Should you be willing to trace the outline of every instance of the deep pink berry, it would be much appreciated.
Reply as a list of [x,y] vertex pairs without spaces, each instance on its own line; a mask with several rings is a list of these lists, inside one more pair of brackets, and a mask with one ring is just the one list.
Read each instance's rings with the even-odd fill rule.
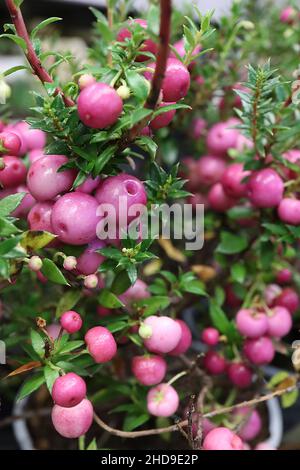
[[4,169],[0,170],[0,183],[4,188],[8,188],[20,185],[25,181],[26,177],[27,171],[26,167],[21,159],[17,157],[13,156],[3,156],[2,160],[4,164]]
[[180,325],[174,320],[169,317],[165,316],[160,317],[152,315],[152,316],[147,317],[142,324],[151,329],[151,336],[144,340],[145,347],[150,351],[156,353],[168,353],[173,350],[178,344],[180,340],[182,335],[182,331]]
[[38,203],[33,206],[28,215],[28,221],[30,230],[41,231],[47,231],[53,234],[53,230],[51,222],[51,216],[54,204],[53,202],[41,202],[43,203]]
[[249,309],[242,309],[237,313],[236,320],[236,325],[239,332],[243,335],[250,338],[257,338],[264,335],[268,328],[268,323],[266,313],[258,311]]
[[273,308],[272,313],[268,314],[267,318],[268,324],[268,328],[267,332],[269,336],[280,338],[287,335],[290,331],[292,327],[292,322],[291,313],[284,307],[277,306]]
[[296,199],[292,198],[286,198],[282,199],[278,207],[278,215],[281,221],[282,221],[287,224],[292,225],[300,225],[300,201]]
[[[150,123],[150,128],[153,130],[157,130],[164,127],[168,126],[174,117],[177,110],[173,109],[162,113],[155,117]],[[159,104],[159,108],[163,108],[174,103],[165,103],[163,102]]]
[[[145,40],[140,48],[141,53],[142,52],[149,52],[155,55],[157,52],[157,45],[152,39],[148,38],[149,39],[145,39]],[[132,34],[130,30],[127,28],[122,28],[119,32],[117,36],[117,40],[120,42],[125,42],[125,40],[131,38]],[[135,19],[131,20],[130,19],[129,24],[136,23],[146,30],[148,26],[147,21],[143,19],[137,18]],[[143,54],[138,54],[136,58],[136,60],[140,62],[149,60],[149,57]]]
[[282,291],[279,296],[277,296],[274,303],[277,306],[285,307],[292,314],[294,314],[298,309],[300,304],[300,300],[298,295],[296,291],[291,288],[287,287],[282,290]]
[[171,355],[175,356],[183,354],[187,352],[191,345],[192,341],[192,334],[189,327],[187,325],[183,320],[179,319],[175,320],[179,325],[181,329],[181,337],[178,344],[177,345],[173,350],[169,352],[169,355]]
[[228,196],[225,192],[223,187],[221,183],[216,183],[216,184],[212,186],[208,194],[208,201],[211,208],[213,210],[217,212],[225,212],[231,208],[236,204],[236,199],[234,199]]
[[239,362],[234,362],[229,365],[227,369],[227,373],[230,380],[235,386],[241,389],[247,388],[251,385],[252,381],[252,375],[253,375],[251,370],[248,366],[243,363]]
[[225,287],[226,301],[227,305],[233,308],[241,307],[242,301],[235,293],[232,285],[231,284],[227,284]]
[[214,346],[218,344],[220,336],[218,330],[212,327],[207,327],[209,328],[205,328],[202,333],[201,338],[204,343],[210,346]]
[[100,219],[97,215],[98,203],[95,198],[87,194],[79,192],[75,192],[66,194],[58,199],[53,208],[51,217],[51,221],[54,232],[61,241],[73,245],[83,245],[92,242],[96,237],[96,233],[97,225]]
[[242,441],[238,435],[233,433],[232,431],[224,427],[219,427],[214,429],[208,433],[204,440],[203,445],[203,449],[212,451],[215,450],[243,450],[244,446]]
[[226,368],[226,363],[225,359],[222,355],[215,351],[208,351],[205,356],[204,359],[204,367],[210,375],[219,375],[225,372]]
[[[190,86],[190,74],[188,70],[182,62],[177,59],[169,58],[167,64],[164,78],[162,88],[163,96],[163,100],[168,103],[172,102],[176,102],[183,98],[187,93]],[[157,64],[153,63],[149,64],[149,68],[153,68],[153,72],[149,71],[145,72],[145,77],[149,80],[151,79]]]
[[86,396],[86,386],[85,382],[81,377],[74,373],[70,372],[56,379],[53,385],[52,392],[52,397],[55,403],[60,406],[68,408],[78,405]]
[[287,284],[291,282],[293,277],[293,275],[290,269],[286,268],[284,268],[277,272],[276,277],[276,281],[280,284]]
[[[175,49],[178,55],[182,58],[184,58],[186,54],[185,47],[184,39],[181,39],[176,42],[175,42],[173,46]],[[196,56],[201,50],[201,46],[199,45],[197,45],[192,52],[192,56]],[[170,56],[176,58],[176,56],[174,52],[172,50]],[[193,63],[192,61],[191,66]]]
[[198,162],[197,169],[197,173],[199,178],[200,188],[202,185],[207,186],[211,186],[217,183],[221,180],[226,168],[226,163],[222,158],[209,155],[205,156],[202,156]]
[[75,189],[75,191],[83,192],[87,194],[91,194],[99,185],[100,181],[100,177],[92,178],[92,176],[89,176],[84,182]]
[[148,412],[152,415],[159,417],[168,417],[172,415],[177,411],[179,404],[179,398],[177,393],[175,389],[170,384],[162,383],[153,388],[148,392],[147,399],[147,404]]
[[105,243],[100,240],[96,239],[90,243],[84,251],[78,258],[77,263],[77,270],[82,274],[87,275],[95,273],[103,262],[105,258],[100,254],[95,251],[104,247],[105,247]]
[[192,131],[191,136],[192,134],[193,139],[198,140],[204,136],[205,131],[207,124],[205,120],[201,118],[195,118],[192,123]]
[[97,82],[85,88],[80,92],[77,103],[78,107],[78,113],[81,120],[85,125],[92,128],[101,129],[108,127],[114,124],[122,113],[123,103],[116,91],[110,86],[104,83]]
[[81,316],[76,312],[71,310],[63,313],[60,319],[60,323],[62,327],[63,328],[70,334],[74,333],[80,330],[82,326],[82,321]]
[[55,405],[52,410],[52,421],[55,428],[58,433],[64,437],[69,438],[77,438],[85,434],[89,429],[93,421],[93,407],[90,401],[84,398],[79,404],[70,408],[62,407],[58,405]]
[[234,127],[241,122],[233,117],[227,121],[218,123],[211,127],[208,133],[207,138],[207,146],[209,151],[214,155],[226,156],[229,149],[236,147],[238,136],[240,135],[238,129],[234,128]]
[[157,355],[147,355],[145,356],[134,356],[132,360],[131,366],[132,372],[139,382],[144,385],[149,386],[155,385],[161,383],[166,375],[167,367],[166,361],[161,357]]
[[108,329],[104,327],[98,326],[99,327],[94,327],[88,330],[85,336],[85,341],[87,345],[89,352],[93,358],[97,363],[104,363],[110,361],[116,354],[117,350],[117,346],[114,337]]
[[245,341],[243,350],[245,355],[249,361],[256,365],[262,365],[269,364],[273,359],[275,355],[275,350],[271,339],[263,335],[262,337],[254,339],[249,338]]
[[[261,430],[262,426],[262,421],[260,416],[257,410],[253,410],[249,407],[245,406],[246,407],[239,408],[234,411],[233,414],[234,417],[243,422],[242,427],[238,430],[238,434],[243,441],[248,441],[254,439],[258,435]],[[246,417],[246,422],[244,421]]]
[[73,170],[58,171],[60,167],[68,162],[68,157],[61,155],[46,155],[33,163],[29,169],[27,179],[27,184],[32,196],[39,201],[44,201],[53,199],[59,194],[67,191],[71,188],[76,176],[76,172]]
[[247,185],[244,181],[245,178],[250,175],[250,172],[244,170],[244,165],[241,163],[234,163],[229,166],[225,171],[223,175],[221,180],[223,187],[227,195],[234,198],[244,198],[247,194]]
[[28,129],[24,135],[26,142],[28,150],[32,151],[33,150],[39,150],[44,148],[46,144],[46,133],[39,129],[31,129],[28,125]]
[[297,16],[297,12],[292,6],[288,6],[282,10],[280,14],[280,21],[283,23],[289,24],[293,24]]
[[276,171],[270,168],[266,168],[255,172],[250,176],[248,183],[248,192],[249,198],[253,205],[260,208],[270,208],[275,207],[279,205],[281,201],[283,196],[284,186],[283,182],[281,178]]
[[[21,146],[21,141],[18,135],[12,132],[9,132],[5,131],[1,133],[0,134],[0,147],[3,147],[5,150],[2,152],[7,155],[18,156]],[[0,153],[1,155],[1,151],[0,149]]]

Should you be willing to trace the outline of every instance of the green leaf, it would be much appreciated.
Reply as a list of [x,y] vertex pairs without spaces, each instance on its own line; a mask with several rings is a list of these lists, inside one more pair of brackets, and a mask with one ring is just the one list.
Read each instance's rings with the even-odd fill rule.
[[127,415],[124,421],[123,430],[129,432],[146,423],[150,418],[149,414],[143,413],[142,414],[134,415]]
[[45,378],[43,373],[41,373],[33,376],[26,381],[23,385],[17,396],[17,401],[19,401],[23,399],[30,394],[35,391],[45,382]]
[[0,233],[2,237],[9,236],[17,233],[21,231],[14,225],[14,223],[2,217],[0,217]]
[[135,344],[139,347],[142,347],[143,346],[143,342],[141,338],[138,334],[127,334],[127,337]]
[[53,282],[62,285],[69,285],[69,284],[60,270],[51,259],[46,258],[44,259],[43,260],[43,265],[41,270],[43,275],[48,279]]
[[124,304],[118,299],[116,295],[111,292],[107,289],[102,289],[98,297],[98,300],[101,305],[107,308],[115,309],[124,306]]
[[126,269],[127,269],[128,276],[130,280],[132,286],[136,281],[137,279],[137,270],[136,265],[132,264],[131,264],[129,265],[128,265]]
[[84,341],[78,340],[74,341],[70,341],[68,342],[60,348],[58,348],[58,351],[61,355],[72,351],[79,348],[85,344]]
[[246,270],[245,266],[243,262],[242,262],[234,264],[231,268],[231,274],[232,278],[234,281],[242,284],[244,282],[246,275]]
[[63,312],[67,311],[72,310],[78,302],[80,300],[81,294],[80,290],[79,289],[77,290],[68,290],[60,299],[57,305],[56,312],[56,318],[59,318]]
[[4,259],[0,259],[0,277],[4,278],[5,279],[9,279],[10,270],[10,266],[8,260]]
[[88,451],[97,450],[97,443],[95,437],[89,444],[87,448],[85,449]]
[[228,338],[229,342],[234,343],[239,342],[240,336],[238,332],[234,323],[228,319],[225,313],[221,307],[217,303],[215,299],[210,299],[210,315],[213,325],[223,334]]
[[49,232],[43,231],[27,231],[22,234],[22,239],[20,243],[22,247],[28,251],[36,251],[46,246],[57,237],[53,234]]
[[148,95],[149,91],[149,87],[148,82],[142,75],[138,73],[133,70],[127,70],[126,74],[126,78],[129,86],[133,95],[141,102],[145,101]]
[[161,310],[163,310],[167,308],[170,304],[170,299],[166,296],[154,296],[152,297],[140,300],[134,303],[137,306],[143,309],[143,317],[149,316],[154,314]]
[[18,71],[23,70],[28,70],[28,67],[21,65],[17,66],[15,66],[8,69],[3,73],[3,76],[6,77]]
[[111,292],[116,295],[120,295],[126,291],[131,285],[131,282],[129,278],[128,274],[126,270],[123,270],[116,274],[116,275],[112,284],[111,288]]
[[43,370],[45,381],[50,394],[52,393],[52,388],[55,381],[59,376],[59,374],[58,370],[55,370],[50,367],[51,366],[46,365]]
[[182,287],[184,288],[182,288],[184,292],[188,292],[194,294],[203,296],[207,296],[207,294],[205,291],[203,283],[199,280],[193,280]]
[[34,39],[38,32],[47,26],[52,23],[57,22],[62,20],[62,18],[58,17],[50,17],[40,23],[32,30],[31,34],[31,38]]
[[96,174],[100,174],[105,166],[114,155],[117,149],[117,145],[112,145],[108,147],[97,157],[94,170]]
[[43,358],[45,354],[45,342],[43,338],[39,333],[34,330],[31,330],[31,340],[32,346],[34,350],[39,356],[39,357]]
[[299,391],[296,389],[281,396],[281,403],[283,408],[288,408],[292,406],[297,402],[299,395]]
[[14,42],[25,51],[27,48],[26,43],[24,39],[16,35],[12,34],[2,34],[1,36],[0,34],[0,39],[2,38],[6,38],[11,40]]
[[239,253],[243,251],[247,248],[248,244],[248,240],[242,234],[241,236],[232,234],[228,232],[222,232],[221,235],[221,242],[218,246],[217,248],[217,252],[228,255],[231,254],[235,254]]
[[132,112],[131,117],[131,125],[133,126],[144,119],[152,114],[152,110],[151,110],[144,108],[139,108]]
[[280,371],[273,376],[269,382],[268,381],[267,387],[272,389],[273,388],[280,384],[282,382],[289,377],[290,374],[288,372],[284,371]]
[[11,214],[19,205],[22,201],[25,196],[25,193],[15,193],[17,194],[10,195],[0,200],[0,217],[5,217]]
[[6,255],[8,253],[14,248],[16,247],[20,240],[20,236],[15,236],[17,237],[14,237],[7,239],[0,243],[0,256]]
[[117,322],[109,323],[107,326],[107,327],[111,333],[114,333],[122,330],[127,327],[127,323],[123,321],[115,321]]
[[183,109],[191,109],[191,107],[185,104],[181,103],[177,103],[175,104],[165,105],[160,107],[154,112],[153,116],[155,117],[159,115],[172,110]]

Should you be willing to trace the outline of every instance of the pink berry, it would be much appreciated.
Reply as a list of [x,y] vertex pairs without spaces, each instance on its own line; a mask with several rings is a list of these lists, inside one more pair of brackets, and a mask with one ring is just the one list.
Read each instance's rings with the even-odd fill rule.
[[[140,49],[143,52],[149,52],[155,55],[157,52],[157,44],[151,39],[146,39],[143,43]],[[119,32],[117,36],[117,40],[120,42],[125,42],[125,39],[130,38],[131,38],[132,34],[130,30],[126,28],[122,28]],[[136,19],[130,20],[129,24],[136,23],[146,30],[148,26],[147,21],[143,19],[137,18]],[[140,62],[144,61],[149,60],[149,57],[143,54],[139,54],[138,56],[137,54],[136,60]]]
[[210,375],[219,375],[225,372],[226,368],[226,362],[223,356],[218,353],[219,352],[213,351],[208,351],[205,356],[204,359],[204,367]]
[[225,212],[231,208],[236,204],[236,200],[227,196],[221,183],[216,183],[216,184],[212,186],[208,194],[208,201],[211,208],[213,210],[217,212]]
[[35,149],[28,152],[28,156],[30,164],[31,165],[36,161],[41,158],[45,156],[46,156],[43,150],[41,149]]
[[[23,184],[22,184],[15,188],[9,188],[7,191],[10,193],[6,195],[20,193],[25,193],[25,195],[22,200],[18,207],[11,213],[12,216],[18,218],[26,218],[29,212],[36,202],[36,201],[31,195],[29,192],[27,187]],[[1,200],[1,196],[0,194],[0,198]]]
[[[188,70],[181,61],[177,59],[171,58],[168,59],[164,78],[162,88],[163,96],[163,100],[168,103],[172,102],[176,102],[183,98],[187,93],[190,86],[190,75]],[[155,69],[156,64],[153,63],[148,66],[153,69],[153,73],[149,71],[145,72],[145,77],[149,80],[151,79]]]
[[32,256],[29,261],[28,266],[29,269],[34,272],[40,271],[40,270],[42,267],[43,263],[40,257],[38,256]]
[[53,208],[51,219],[54,232],[61,241],[73,245],[82,245],[92,242],[96,237],[96,229],[100,218],[97,214],[98,204],[97,200],[93,197],[84,193],[78,192],[74,192],[72,193],[66,194],[58,199]]
[[208,133],[207,138],[207,146],[210,152],[215,155],[226,156],[229,149],[236,147],[237,141],[239,134],[239,130],[233,127],[241,122],[233,117],[227,121],[218,123],[211,127]]
[[209,208],[208,200],[206,194],[196,193],[187,197],[187,203],[192,205],[193,209],[196,209],[197,205],[201,204],[205,206],[205,209]]
[[103,262],[105,258],[100,254],[95,251],[104,247],[105,247],[105,243],[100,240],[96,239],[91,242],[81,255],[79,257],[77,261],[77,270],[82,274],[87,275],[95,273]]
[[242,309],[237,313],[236,320],[236,325],[239,332],[243,335],[250,338],[257,338],[264,335],[267,331],[268,327],[268,323],[266,314],[264,312],[260,312],[255,310],[247,309]]
[[147,404],[148,412],[152,415],[159,417],[168,417],[172,415],[177,411],[179,404],[179,398],[177,393],[175,389],[170,385],[166,383],[162,383],[153,388],[148,392],[147,399]]
[[275,284],[271,284],[267,286],[264,293],[264,298],[268,306],[272,306],[274,303],[276,298],[281,294],[282,290],[282,289],[279,285]]
[[77,103],[78,107],[78,113],[81,120],[85,125],[92,128],[101,129],[111,126],[117,121],[122,112],[123,106],[123,102],[115,90],[110,86],[104,83],[97,82],[85,88],[80,92]]
[[279,205],[282,199],[284,189],[284,185],[282,180],[276,171],[270,168],[266,168],[255,172],[250,176],[248,183],[248,192],[249,198],[253,205],[260,208],[270,208],[275,207]]
[[[247,441],[254,439],[258,435],[261,430],[262,426],[262,421],[260,416],[257,410],[253,410],[246,406],[241,408],[237,409],[233,412],[233,415],[243,421],[244,424],[241,427],[238,432],[239,437],[244,440]],[[244,418],[246,418],[246,422],[244,423]]]
[[91,194],[99,185],[100,181],[100,177],[92,178],[90,175],[84,182],[75,189],[75,191],[83,192],[87,194]]
[[117,346],[114,337],[108,329],[104,327],[98,326],[99,327],[94,327],[88,330],[85,336],[85,341],[87,345],[89,352],[93,358],[97,363],[104,363],[110,361],[115,355],[117,351]]
[[209,155],[201,157],[199,161],[198,160],[197,171],[200,185],[211,186],[220,181],[225,171],[226,167],[225,161],[222,158]]
[[[51,338],[54,340],[56,340],[60,334],[61,328],[60,324],[54,323],[52,323],[46,327],[46,330]],[[36,274],[40,274],[42,273],[38,273]]]
[[76,172],[73,170],[58,171],[60,167],[68,162],[68,157],[61,155],[47,155],[34,162],[28,171],[27,182],[28,187],[32,195],[39,201],[44,201],[53,199],[62,192],[66,192],[71,188],[76,176]]
[[3,156],[2,160],[4,164],[4,169],[0,170],[0,184],[5,188],[17,186],[21,184],[25,181],[26,177],[27,170],[23,162],[20,158],[13,156]]
[[124,304],[127,309],[131,308],[133,303],[139,300],[145,299],[150,297],[150,293],[147,289],[147,285],[142,280],[138,279],[137,280],[129,289],[119,296],[120,301]]
[[112,313],[111,310],[100,305],[99,305],[96,307],[97,313],[100,317],[104,317],[108,316]]
[[286,198],[282,199],[278,207],[278,215],[281,221],[282,221],[287,224],[294,225],[300,225],[300,201],[296,199],[292,198]]
[[82,74],[79,78],[78,83],[80,90],[82,90],[88,86],[94,84],[96,81],[95,77],[89,74]]
[[[164,127],[168,126],[172,120],[175,115],[176,111],[175,109],[173,110],[167,111],[160,114],[153,119],[150,123],[150,128],[153,130],[157,130]],[[165,103],[163,102],[159,104],[159,108],[163,108],[174,103]]]
[[[186,53],[184,45],[184,39],[181,39],[174,43],[174,46],[173,46],[180,57],[183,58],[185,57]],[[199,45],[197,45],[194,49],[192,53],[192,56],[196,56],[201,50],[201,46]],[[174,52],[171,52],[170,56],[176,58],[176,56]]]
[[58,405],[55,405],[52,410],[52,421],[55,428],[57,432],[61,435],[66,438],[77,438],[85,434],[89,429],[93,421],[93,407],[90,401],[84,398],[79,404],[70,408],[62,407]]
[[52,397],[55,403],[59,406],[68,408],[73,407],[77,405],[85,398],[86,394],[86,386],[85,382],[81,377],[74,373],[70,372],[56,379],[53,385],[52,392]]
[[299,297],[297,293],[294,289],[287,287],[282,290],[282,291],[280,295],[275,299],[275,305],[278,306],[284,307],[292,314],[293,314],[297,311],[299,307],[300,301]]
[[201,338],[204,343],[210,346],[214,346],[218,344],[220,336],[218,330],[212,327],[207,327],[209,328],[205,328],[202,333]]
[[71,271],[75,269],[77,265],[77,261],[76,257],[72,256],[67,256],[64,260],[63,265],[64,269],[68,271]]
[[150,351],[156,353],[168,353],[173,350],[178,344],[181,338],[182,334],[182,330],[179,324],[174,320],[169,317],[165,316],[158,317],[153,315],[148,317],[144,320],[143,324],[152,329],[151,336],[147,339],[144,340],[145,347]]
[[250,368],[243,363],[231,363],[227,369],[227,373],[230,380],[235,386],[241,389],[247,388],[251,385],[252,381],[252,372]]
[[98,285],[99,280],[97,275],[93,274],[89,274],[91,275],[86,276],[84,280],[84,286],[88,289],[95,289]]
[[224,427],[219,427],[214,429],[208,433],[204,440],[203,445],[204,450],[235,450],[243,450],[244,446],[242,441],[238,435],[233,433],[232,431]]
[[77,312],[73,311],[70,310],[63,313],[60,319],[60,323],[62,328],[64,328],[65,331],[70,334],[74,333],[80,330],[82,326],[82,321],[81,317]]
[[296,19],[297,13],[295,9],[291,6],[288,6],[281,11],[280,16],[280,21],[283,23],[289,24],[293,24],[294,20]]
[[[18,156],[21,146],[21,141],[18,135],[12,132],[5,132],[7,131],[0,133],[0,147],[2,146],[5,150],[2,152],[8,155]],[[0,153],[1,155],[1,150]]]
[[147,356],[134,356],[131,365],[132,371],[134,375],[140,383],[144,385],[149,386],[155,385],[161,383],[165,376],[166,375],[167,367],[166,361],[161,357],[157,355],[151,355]]
[[292,320],[290,312],[284,307],[277,306],[272,310],[272,314],[268,315],[267,319],[268,323],[268,328],[267,332],[269,336],[280,338],[287,335],[290,331],[292,327]]
[[38,203],[33,206],[28,215],[28,221],[30,229],[36,231],[47,231],[53,234],[53,230],[51,222],[51,216],[54,204],[55,203],[49,202],[41,202],[43,203]]
[[177,345],[173,350],[169,352],[169,355],[175,356],[183,354],[187,352],[191,345],[192,341],[192,334],[189,328],[185,322],[182,320],[178,319],[176,320],[175,320],[179,325],[181,329],[181,337],[178,344]]
[[250,175],[250,171],[245,171],[243,164],[239,163],[234,163],[227,168],[224,173],[222,177],[222,184],[225,191],[228,196],[235,198],[244,198],[247,194],[247,184],[243,181],[246,177]]
[[46,144],[46,133],[39,129],[34,129],[28,128],[28,129],[25,134],[25,137],[27,145],[28,150],[39,150],[44,148]]
[[293,277],[293,275],[289,268],[283,268],[285,269],[281,269],[276,275],[276,281],[280,284],[287,284],[291,282]]
[[193,122],[192,123],[192,134],[193,139],[198,140],[204,136],[204,134],[207,124],[205,120],[201,118],[195,118]]
[[198,161],[191,157],[186,157],[182,160],[183,168],[180,176],[183,178],[188,180],[187,185],[188,190],[192,192],[195,192],[199,190],[199,186],[198,169],[197,170],[198,165]]
[[272,341],[267,336],[262,336],[262,337],[254,339],[249,338],[245,341],[244,346],[244,353],[250,362],[256,365],[262,365],[269,364],[273,360],[275,353],[274,347]]

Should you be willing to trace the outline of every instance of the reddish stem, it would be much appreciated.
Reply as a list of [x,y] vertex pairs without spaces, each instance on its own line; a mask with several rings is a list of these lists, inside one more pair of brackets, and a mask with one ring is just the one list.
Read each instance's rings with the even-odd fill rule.
[[[15,5],[14,0],[6,0],[6,4],[17,33],[26,43],[26,49],[25,54],[28,61],[32,69],[34,74],[39,78],[42,83],[53,83],[53,79],[42,65],[35,51],[30,39],[23,17],[21,10]],[[62,97],[66,106],[73,106],[75,103],[69,98],[65,96],[63,92],[60,88],[56,88],[55,95],[60,94]]]

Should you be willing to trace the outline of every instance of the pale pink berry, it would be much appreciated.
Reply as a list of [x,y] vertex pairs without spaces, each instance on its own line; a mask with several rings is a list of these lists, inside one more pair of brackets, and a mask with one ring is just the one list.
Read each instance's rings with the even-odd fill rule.
[[178,344],[177,345],[173,350],[169,352],[169,355],[175,356],[183,354],[187,352],[191,345],[192,341],[192,334],[190,329],[187,325],[183,320],[178,319],[176,320],[175,320],[179,325],[181,329],[181,337]]
[[99,129],[102,129],[113,125],[118,119],[122,112],[123,106],[122,100],[114,89],[110,86],[104,83],[97,82],[84,88],[80,93],[77,100],[78,112],[81,121],[88,127]]
[[85,398],[86,394],[86,386],[85,382],[81,377],[74,373],[70,372],[56,379],[53,385],[52,392],[52,397],[55,403],[59,406],[68,408],[73,407],[77,405]]
[[30,165],[32,165],[34,162],[43,157],[46,156],[43,150],[41,149],[35,149],[28,152],[28,156]]
[[100,177],[92,178],[92,176],[88,176],[86,180],[74,190],[76,191],[83,192],[87,194],[91,194],[99,185],[100,181]]
[[281,221],[282,221],[287,224],[294,225],[300,225],[300,200],[299,200],[292,198],[286,198],[282,199],[278,207],[278,215]]
[[90,274],[84,278],[84,286],[88,289],[95,289],[98,285],[99,280],[97,275],[93,274]]
[[157,355],[148,355],[144,356],[134,356],[132,360],[131,366],[132,372],[139,382],[144,385],[149,386],[155,385],[161,383],[165,376],[166,375],[167,367],[166,361],[161,357]]
[[7,155],[18,156],[21,146],[21,141],[18,135],[12,132],[8,132],[4,131],[5,132],[0,133],[0,147],[1,147],[5,148],[4,149],[2,153],[0,149],[0,154],[3,153]]
[[[54,340],[56,340],[59,336],[61,329],[61,328],[60,324],[55,323],[51,323],[53,324],[47,325],[46,330],[50,337]],[[38,275],[42,273],[37,273]],[[65,332],[64,333],[65,335]]]
[[43,264],[42,259],[38,256],[34,255],[36,256],[32,256],[29,261],[28,264],[29,269],[34,272],[40,271],[40,268],[41,270]]
[[[233,411],[233,416],[238,418],[244,423],[240,429],[239,428],[238,434],[242,440],[247,441],[254,439],[258,435],[261,430],[262,426],[262,421],[260,416],[257,410],[250,410],[252,409],[246,406]],[[246,423],[244,421],[246,417]]]
[[28,215],[28,222],[30,230],[39,231],[47,231],[53,234],[53,230],[51,222],[51,216],[54,204],[53,202],[41,202],[43,203],[38,203],[33,206]]
[[80,330],[82,326],[82,321],[81,316],[76,312],[71,310],[63,313],[60,319],[60,322],[62,329],[63,327],[65,331],[70,334],[74,333]]
[[266,168],[255,172],[250,176],[248,183],[248,195],[251,202],[254,206],[261,208],[270,208],[275,207],[279,205],[281,201],[283,196],[284,186],[283,182],[281,178],[276,171],[270,168]]
[[282,290],[282,291],[278,297],[277,296],[274,303],[277,306],[285,307],[291,314],[294,314],[298,309],[300,304],[300,300],[298,295],[296,291],[291,288],[287,287]]
[[98,204],[97,200],[93,197],[87,194],[79,192],[75,192],[66,194],[58,199],[53,208],[51,217],[51,221],[54,232],[61,241],[73,245],[83,245],[92,242],[96,237],[96,229],[100,218],[97,214]]
[[[145,39],[145,40],[140,48],[141,53],[142,52],[147,52],[151,53],[155,55],[157,52],[157,45],[152,39],[148,38],[149,39]],[[117,40],[120,42],[125,42],[126,38],[130,39],[132,35],[131,31],[127,28],[122,28],[119,32],[117,36]],[[147,30],[148,25],[146,20],[138,18],[129,21],[129,25],[136,23],[146,30]],[[136,61],[140,62],[149,60],[149,56],[142,54],[138,54],[136,58]]]
[[210,207],[209,206],[207,196],[206,194],[196,193],[187,197],[187,203],[192,205],[193,209],[197,209],[197,205],[201,204],[205,206],[206,209]]
[[78,258],[77,263],[77,270],[82,274],[86,275],[93,274],[97,271],[99,267],[104,261],[105,257],[96,251],[104,247],[105,247],[105,243],[100,240],[96,239],[90,243],[84,251]]
[[5,156],[1,159],[4,165],[4,169],[0,169],[0,183],[4,188],[8,188],[17,186],[21,184],[25,181],[26,177],[27,171],[26,167],[21,159],[17,157],[13,156]]
[[234,127],[241,122],[233,117],[227,121],[218,123],[211,127],[208,133],[207,138],[207,146],[209,151],[214,155],[226,156],[229,149],[236,147],[239,134],[239,130]]
[[209,155],[205,156],[202,156],[198,162],[197,168],[197,172],[199,179],[200,185],[211,186],[217,183],[221,180],[224,173],[226,169],[226,163],[222,158]]
[[136,280],[136,281],[129,289],[119,296],[120,301],[125,305],[127,309],[130,309],[134,303],[134,302],[145,299],[150,297],[150,294],[146,287],[148,287],[146,283],[139,279]]
[[214,429],[208,433],[204,440],[203,445],[203,449],[212,451],[213,450],[243,450],[244,446],[242,441],[238,435],[234,433],[230,430],[224,427],[219,427]]
[[276,281],[280,284],[287,284],[291,282],[293,277],[293,275],[289,268],[282,268],[276,275]]
[[267,317],[268,324],[268,328],[267,332],[269,336],[280,338],[287,335],[290,331],[292,327],[292,320],[290,312],[284,307],[276,306],[278,307],[274,307],[270,314]]
[[110,361],[116,354],[117,350],[117,346],[114,338],[110,331],[104,327],[98,326],[92,328],[88,330],[85,336],[85,341],[87,345],[89,352],[93,358],[97,363],[104,363]]
[[203,137],[206,129],[207,124],[205,120],[201,118],[195,118],[193,122],[192,123],[192,134],[193,139],[198,140]]
[[237,313],[236,320],[236,325],[239,332],[243,335],[250,338],[257,338],[264,335],[267,331],[268,327],[268,323],[266,314],[264,312],[260,312],[255,310],[247,309],[242,309]]
[[239,163],[234,163],[227,168],[224,173],[222,177],[222,184],[225,191],[228,196],[235,198],[244,198],[247,194],[247,183],[244,181],[246,177],[250,175],[250,171],[245,171],[243,164]]
[[280,14],[280,21],[283,23],[289,24],[293,24],[293,23],[297,16],[297,12],[292,6],[288,6],[282,10]]
[[235,386],[241,389],[247,388],[251,385],[252,381],[252,377],[253,375],[251,370],[248,366],[243,363],[238,363],[233,362],[235,363],[230,364],[227,369],[227,373],[230,380]]
[[148,326],[152,327],[152,333],[150,338],[144,340],[145,347],[150,351],[156,353],[168,353],[174,349],[178,344],[180,340],[182,335],[182,331],[180,325],[174,320],[169,317],[165,316],[158,317],[153,315],[146,318],[143,323]]
[[234,199],[228,196],[225,192],[223,187],[221,183],[216,183],[216,184],[212,186],[208,194],[208,201],[211,209],[217,212],[225,212],[231,208],[236,204],[236,199]]
[[245,355],[250,362],[256,365],[262,365],[269,364],[273,359],[275,355],[275,350],[271,339],[263,335],[262,337],[254,339],[249,338],[245,341],[243,350]]
[[64,269],[68,271],[71,271],[75,269],[77,265],[77,261],[76,257],[72,256],[67,256],[64,260],[63,265]]
[[39,150],[44,148],[46,144],[46,133],[43,131],[39,129],[33,129],[28,126],[28,130],[25,132],[24,136],[26,140],[27,147],[29,151],[35,150]]
[[79,77],[78,82],[78,83],[80,90],[82,90],[88,86],[94,84],[96,81],[95,77],[89,74],[83,74]]
[[[168,126],[173,119],[177,110],[173,109],[162,113],[157,116],[153,119],[151,120],[150,124],[150,128],[153,130],[157,130],[164,127]],[[159,104],[159,108],[162,108],[174,103],[165,103],[163,102]]]
[[208,351],[205,356],[204,359],[204,367],[209,374],[214,375],[219,375],[225,372],[226,368],[226,363],[225,359],[222,355],[215,351]]
[[218,344],[220,336],[218,330],[212,327],[207,327],[209,328],[205,328],[202,333],[201,338],[204,343],[210,346],[214,346]]
[[58,433],[64,437],[69,438],[77,438],[85,434],[89,429],[93,421],[93,407],[90,401],[84,398],[79,404],[70,408],[62,407],[58,405],[55,405],[52,410],[52,421],[55,428]]
[[147,399],[147,404],[148,412],[152,415],[159,417],[168,417],[173,415],[177,411],[179,404],[179,398],[177,393],[175,389],[170,385],[166,383],[162,383],[153,388],[148,392]]
[[275,284],[269,284],[266,288],[264,294],[264,298],[268,306],[272,306],[273,305],[276,298],[281,294],[282,290],[282,289],[279,285]]
[[53,199],[59,194],[67,191],[71,188],[76,176],[76,172],[72,170],[57,171],[68,162],[68,157],[61,155],[46,155],[33,163],[28,171],[27,182],[28,187],[32,195],[39,201],[44,201]]
[[[183,98],[187,93],[189,89],[190,85],[190,74],[188,70],[182,62],[177,59],[169,58],[167,64],[164,78],[162,87],[163,97],[164,102],[176,102]],[[145,72],[145,76],[149,81],[152,77],[156,66],[155,62],[151,64],[149,64],[149,68],[153,68],[153,72],[149,71]]]

